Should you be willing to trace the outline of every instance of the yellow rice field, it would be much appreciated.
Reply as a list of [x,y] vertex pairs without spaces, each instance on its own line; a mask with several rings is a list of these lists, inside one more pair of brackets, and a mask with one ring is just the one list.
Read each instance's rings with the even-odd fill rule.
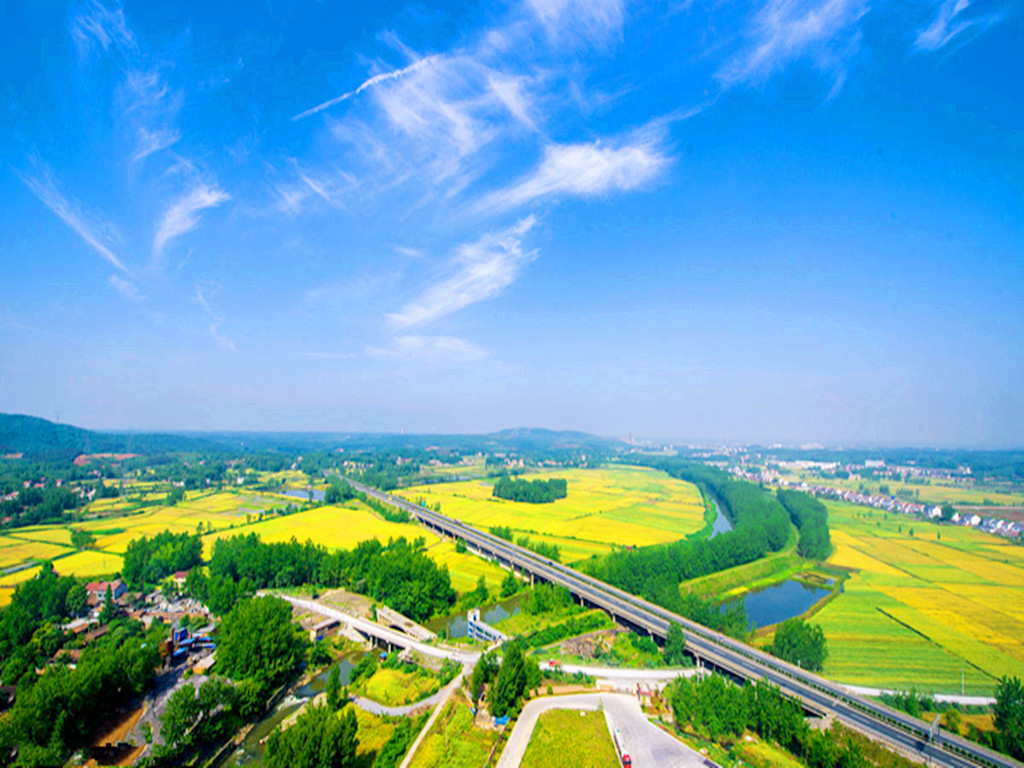
[[530,504],[497,499],[492,496],[493,480],[472,481],[415,486],[396,492],[410,500],[422,498],[430,505],[440,503],[442,513],[485,530],[495,526],[509,526],[515,534],[559,544],[563,553],[563,561],[570,562],[610,551],[614,545],[646,545],[676,541],[701,529],[704,524],[704,506],[697,487],[652,469],[611,465],[601,469],[571,469],[527,475],[528,479],[565,478],[568,483],[568,496],[549,504]]
[[1024,676],[1024,547],[972,529],[923,522],[899,515],[837,502],[827,502],[835,551],[828,563],[852,570],[841,595],[826,605],[813,619],[821,623],[830,646],[825,674],[839,681],[878,687],[916,688],[920,691],[959,692],[962,672],[966,693],[991,693],[998,678],[1004,675]]
[[[174,507],[156,506],[121,514],[108,498],[97,503],[105,516],[67,526],[40,526],[18,529],[0,538],[0,571],[13,571],[0,576],[0,606],[7,604],[16,585],[32,577],[39,570],[31,564],[51,558],[58,572],[87,578],[116,573],[123,566],[121,558],[131,540],[143,535],[152,536],[163,531],[194,533],[199,525],[211,533],[204,536],[206,556],[212,551],[212,543],[218,538],[252,532],[269,542],[310,539],[329,548],[350,548],[361,541],[374,537],[385,544],[389,538],[425,539],[429,554],[437,562],[448,566],[454,588],[460,592],[472,589],[482,574],[491,589],[499,587],[505,573],[497,566],[467,553],[456,553],[453,545],[414,523],[399,524],[386,521],[360,502],[353,501],[341,506],[320,507],[286,516],[269,515],[261,521],[259,511],[282,506],[297,500],[284,496],[233,491],[189,493],[186,499]],[[70,527],[92,531],[96,538],[96,548],[78,553],[70,547]],[[95,511],[91,504],[86,515]]]

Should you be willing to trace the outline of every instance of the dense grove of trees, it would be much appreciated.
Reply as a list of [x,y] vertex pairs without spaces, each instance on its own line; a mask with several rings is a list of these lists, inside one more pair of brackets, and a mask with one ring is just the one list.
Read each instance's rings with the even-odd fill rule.
[[80,613],[86,606],[87,595],[81,581],[73,577],[57,575],[51,562],[43,562],[39,574],[17,586],[10,603],[0,615],[0,661],[3,683],[9,685],[17,684],[23,676],[27,675],[34,680],[34,670],[48,661],[68,640],[59,626],[63,621]]
[[831,553],[831,544],[827,519],[827,509],[822,502],[807,494],[795,491],[779,489],[776,495],[788,512],[793,523],[799,530],[798,555],[808,559],[825,560]]
[[290,676],[302,659],[306,644],[305,634],[291,622],[291,603],[276,597],[241,599],[222,621],[218,631],[217,670],[233,679],[254,679],[269,687],[278,684]]
[[525,692],[539,685],[541,681],[541,672],[536,660],[525,656],[519,639],[514,639],[504,644],[502,662],[498,665],[492,653],[484,654],[477,663],[470,680],[470,690],[475,702],[482,697],[485,686],[490,686],[487,698],[489,712],[496,717],[515,716],[520,710]]
[[338,713],[325,705],[310,704],[288,730],[276,729],[268,739],[264,760],[265,768],[351,768],[356,765],[357,736],[358,726],[354,710],[349,706]]
[[59,664],[52,666],[39,676],[33,671],[21,678],[16,701],[9,714],[0,721],[0,755],[6,755],[17,746],[17,764],[28,766],[62,765],[68,752],[90,743],[103,716],[147,690],[161,661],[158,647],[168,631],[161,625],[155,625],[146,636],[137,622],[118,621],[112,625],[107,635],[94,645],[84,650],[75,668]]
[[820,625],[810,623],[800,618],[791,618],[778,625],[772,644],[765,648],[768,652],[790,663],[812,671],[821,671],[828,654],[826,639]]
[[747,728],[797,754],[809,768],[866,768],[869,764],[858,745],[849,739],[837,738],[837,734],[809,729],[804,719],[801,707],[795,702],[783,696],[778,688],[762,680],[740,688],[718,675],[710,675],[701,679],[681,678],[672,684],[668,692],[678,729],[690,725],[713,740],[738,739]]
[[160,734],[164,743],[154,751],[153,762],[158,765],[173,766],[187,764],[193,761],[196,754],[221,742],[235,732],[246,721],[241,715],[243,688],[234,686],[221,678],[215,677],[205,681],[197,688],[190,685],[183,685],[171,695],[162,714]]
[[373,539],[362,542],[349,551],[330,551],[309,541],[303,544],[294,539],[289,542],[266,544],[255,533],[219,540],[215,543],[209,566],[209,579],[191,573],[187,587],[217,613],[224,613],[239,596],[260,588],[317,584],[329,587],[345,587],[369,596],[418,621],[425,620],[437,612],[444,612],[455,602],[456,594],[451,586],[447,566],[440,567],[423,552],[424,539],[417,539],[411,543],[403,538],[390,540],[386,546]]
[[16,487],[7,492],[17,491],[17,498],[0,501],[0,518],[11,518],[6,527],[35,525],[47,522],[60,522],[67,511],[75,509],[84,503],[80,495],[66,487],[57,485],[51,480],[42,488],[31,487],[27,488]]
[[155,584],[174,573],[180,571],[187,571],[201,564],[203,549],[202,539],[198,536],[185,533],[176,534],[166,530],[150,538],[143,536],[132,540],[127,546],[123,561],[122,577],[130,588],[141,590],[147,585]]
[[358,495],[349,483],[335,476],[330,476],[329,483],[324,495],[324,502],[327,504],[339,504],[354,498]]
[[505,473],[495,483],[492,494],[495,497],[513,501],[537,504],[542,503],[550,503],[567,496],[567,483],[566,479],[530,480],[519,478],[513,479],[509,474]]

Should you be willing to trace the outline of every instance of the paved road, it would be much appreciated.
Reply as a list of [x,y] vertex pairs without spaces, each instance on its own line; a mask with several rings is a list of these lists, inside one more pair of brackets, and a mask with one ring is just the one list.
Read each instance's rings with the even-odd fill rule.
[[352,697],[351,701],[358,707],[372,714],[391,716],[406,716],[430,706],[434,706],[446,700],[461,684],[467,671],[464,667],[462,672],[444,687],[427,698],[403,706],[389,707],[367,698],[359,696]]
[[518,768],[522,760],[538,719],[543,712],[555,709],[566,709],[596,711],[601,706],[604,710],[610,735],[618,731],[625,750],[630,755],[633,765],[642,768],[652,767],[665,768],[703,768],[703,757],[647,720],[634,696],[614,693],[580,694],[542,698],[531,701],[524,707],[497,764],[497,768]]
[[937,764],[954,768],[971,768],[978,765],[1024,768],[1021,763],[941,729],[932,742],[928,737],[927,725],[916,719],[866,698],[852,694],[841,685],[788,664],[765,653],[580,572],[453,519],[351,480],[354,488],[411,513],[420,523],[445,535],[460,538],[472,549],[547,581],[565,586],[577,597],[610,613],[614,619],[626,622],[663,638],[671,622],[683,626],[688,648],[705,662],[740,678],[750,680],[764,679],[779,687],[785,695],[802,701],[810,710],[832,714],[845,725],[874,739]]

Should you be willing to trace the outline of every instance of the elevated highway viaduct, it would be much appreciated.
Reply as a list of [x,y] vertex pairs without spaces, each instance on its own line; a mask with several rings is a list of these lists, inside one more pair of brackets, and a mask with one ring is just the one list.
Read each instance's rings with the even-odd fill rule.
[[1024,768],[1024,764],[941,729],[931,735],[926,723],[876,702],[851,693],[841,685],[795,666],[649,602],[505,540],[413,503],[350,480],[354,488],[382,502],[406,511],[423,525],[444,536],[460,539],[482,554],[532,577],[563,586],[582,601],[604,610],[616,619],[664,640],[670,623],[677,623],[683,628],[688,651],[702,662],[740,680],[767,680],[812,712],[832,716],[849,728],[934,765],[968,768],[975,766],[991,766],[997,768]]

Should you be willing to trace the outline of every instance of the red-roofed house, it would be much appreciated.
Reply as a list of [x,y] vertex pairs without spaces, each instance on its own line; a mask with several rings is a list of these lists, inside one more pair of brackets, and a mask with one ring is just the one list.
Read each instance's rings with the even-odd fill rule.
[[127,588],[122,579],[117,579],[111,582],[91,582],[86,584],[86,588],[88,596],[99,601],[105,600],[106,591],[109,583],[114,601],[126,594]]

